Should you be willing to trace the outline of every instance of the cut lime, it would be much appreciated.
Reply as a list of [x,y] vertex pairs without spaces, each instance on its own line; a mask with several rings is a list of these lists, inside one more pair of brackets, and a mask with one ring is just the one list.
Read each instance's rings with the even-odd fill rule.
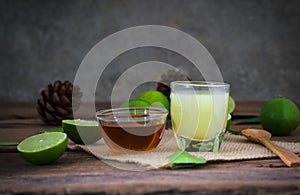
[[37,165],[48,164],[55,161],[56,160],[63,154],[66,149],[68,141],[67,136],[65,133],[57,132],[52,132],[48,133],[45,133],[32,136],[25,139],[17,146],[17,149],[21,156],[27,161]]
[[150,103],[152,107],[159,107],[166,108],[168,111],[170,107],[169,101],[166,96],[162,93],[158,91],[153,90],[149,90],[149,91],[144,92],[139,95],[138,98],[139,100],[143,100]]
[[144,100],[134,99],[135,100],[130,100],[122,104],[120,107],[148,107],[150,106],[150,102],[149,104],[148,102]]
[[234,100],[231,96],[229,96],[228,105],[228,113],[230,114],[235,110],[236,104]]
[[92,144],[99,140],[102,137],[101,134],[98,123],[97,121],[75,119],[77,120],[63,120],[62,122],[62,126],[64,131],[72,141],[78,144]]

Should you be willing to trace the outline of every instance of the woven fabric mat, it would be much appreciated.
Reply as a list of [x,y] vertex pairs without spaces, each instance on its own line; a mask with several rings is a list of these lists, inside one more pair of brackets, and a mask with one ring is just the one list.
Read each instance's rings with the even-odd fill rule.
[[[70,142],[67,149],[74,150],[83,150],[95,156],[101,160],[108,160],[112,162],[134,164],[143,166],[149,169],[156,169],[164,167],[168,167],[169,163],[165,158],[170,155],[179,150],[172,130],[166,130],[162,140],[158,147],[154,151],[142,153],[134,154],[117,154],[112,152],[105,143],[103,139],[102,139],[91,145],[82,145],[71,143]],[[191,152],[192,155],[205,158],[208,161],[230,161],[234,160],[255,159],[267,158],[276,157],[276,155],[262,145],[258,144],[248,141],[245,137],[237,135],[226,133],[224,136],[223,142],[219,153],[205,152]],[[287,142],[275,141],[273,142],[292,151],[296,153],[300,153],[300,142]]]

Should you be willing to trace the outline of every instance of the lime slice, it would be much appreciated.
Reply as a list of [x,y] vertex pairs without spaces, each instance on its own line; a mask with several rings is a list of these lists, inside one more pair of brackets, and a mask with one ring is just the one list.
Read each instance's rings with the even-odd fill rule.
[[130,100],[127,102],[123,103],[120,107],[148,107],[150,106],[150,102],[149,104],[148,102],[144,100],[134,99],[135,100]]
[[235,110],[236,104],[234,100],[231,96],[229,96],[228,105],[228,113],[230,114]]
[[64,131],[72,141],[78,144],[92,144],[99,140],[102,136],[100,130],[98,126],[98,122],[96,121],[75,119],[77,120],[63,120],[62,122],[62,126]]
[[166,108],[168,111],[170,107],[169,101],[166,96],[162,93],[158,91],[153,90],[149,90],[149,91],[144,92],[139,95],[138,98],[139,100],[143,100],[150,103],[152,107],[159,107]]
[[56,160],[63,154],[66,149],[68,141],[67,136],[65,133],[57,132],[51,132],[49,133],[45,133],[32,136],[25,139],[17,146],[17,150],[18,150],[20,155],[27,161],[37,165],[48,164],[55,161]]

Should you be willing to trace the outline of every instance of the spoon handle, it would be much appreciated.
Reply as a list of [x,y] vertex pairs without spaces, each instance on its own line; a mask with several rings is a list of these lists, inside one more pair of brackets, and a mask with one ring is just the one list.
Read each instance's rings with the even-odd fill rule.
[[300,158],[294,153],[289,150],[274,143],[273,143],[269,140],[264,139],[266,140],[263,143],[264,145],[280,157],[283,162],[288,166],[291,167],[293,166],[300,165]]

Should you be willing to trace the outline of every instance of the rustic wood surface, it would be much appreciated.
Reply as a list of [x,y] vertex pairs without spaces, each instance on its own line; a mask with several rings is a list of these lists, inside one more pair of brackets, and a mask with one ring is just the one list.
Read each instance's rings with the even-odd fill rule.
[[[72,193],[76,194],[89,193],[116,194],[187,194],[185,193],[195,194],[300,194],[300,167],[287,168],[278,158],[257,160],[222,162],[213,162],[190,169],[171,170],[167,169],[145,171],[139,172],[120,170],[110,166],[104,163],[92,156],[83,152],[66,151],[61,158],[51,165],[38,166],[27,163],[18,154],[15,147],[0,147],[0,194],[68,194]],[[13,103],[8,104],[0,104],[1,108],[0,113],[0,141],[19,141],[44,129],[53,128],[53,126],[43,124],[36,113],[34,103]],[[234,117],[233,125],[240,117],[258,116],[262,102],[239,102]],[[286,137],[275,137],[271,139],[276,140],[300,141],[300,127],[291,135]],[[250,126],[248,125],[234,125],[231,127],[237,129],[242,129]],[[98,104],[97,109],[103,108],[108,105]],[[253,127],[261,127],[258,125],[250,125]]]

